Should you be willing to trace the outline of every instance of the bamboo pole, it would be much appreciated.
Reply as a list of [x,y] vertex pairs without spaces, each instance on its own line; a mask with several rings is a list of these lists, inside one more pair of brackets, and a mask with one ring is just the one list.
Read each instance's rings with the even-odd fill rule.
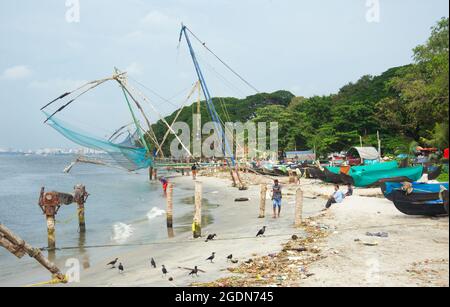
[[295,213],[295,227],[300,227],[302,223],[303,207],[303,191],[300,189],[302,188],[298,188],[296,192],[296,196]]
[[167,190],[167,227],[170,228],[168,229],[173,228],[173,185],[172,183],[168,183]]
[[267,185],[265,184],[261,184],[260,187],[261,188],[260,195],[260,203],[259,214],[259,218],[265,218],[266,197],[267,191]]
[[58,279],[62,282],[66,282],[66,279],[57,266],[46,258],[39,249],[34,248],[19,237],[11,231],[4,225],[0,224],[0,246],[2,246],[12,253],[20,259],[26,254],[35,259],[44,267],[51,272],[53,277]]
[[197,181],[196,183],[195,181],[195,211],[193,225],[193,238],[197,238],[201,237],[202,209],[202,183]]

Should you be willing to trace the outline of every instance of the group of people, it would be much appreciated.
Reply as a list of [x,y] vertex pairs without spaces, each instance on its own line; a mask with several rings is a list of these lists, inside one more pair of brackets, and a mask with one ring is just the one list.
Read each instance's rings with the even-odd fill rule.
[[[192,176],[193,180],[196,180],[197,174],[200,167],[200,165],[196,162],[194,162],[191,168]],[[159,178],[159,180],[162,185],[162,186],[164,193],[166,193],[169,182],[168,178],[167,178],[163,176]]]
[[[282,202],[282,187],[278,179],[275,179],[272,188],[273,213],[273,218],[278,218],[280,217]],[[328,199],[324,210],[328,210],[333,204],[342,203],[345,198],[353,195],[353,187],[349,183],[348,188],[346,193],[342,192],[339,185],[334,185],[334,192]]]
[[[275,179],[272,188],[273,215],[273,218],[280,218],[281,213],[282,201],[282,187],[278,179]],[[346,193],[342,192],[339,185],[334,185],[334,192],[328,199],[324,210],[327,210],[334,204],[342,203],[345,198],[353,195],[353,187],[349,183]],[[193,180],[196,180],[197,173],[199,166],[198,162],[194,162],[191,169]],[[164,193],[166,193],[169,182],[167,178],[161,176],[160,181],[162,185]]]

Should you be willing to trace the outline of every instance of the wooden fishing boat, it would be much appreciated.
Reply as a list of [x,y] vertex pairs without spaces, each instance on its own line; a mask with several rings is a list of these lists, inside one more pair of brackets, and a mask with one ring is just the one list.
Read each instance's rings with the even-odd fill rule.
[[309,169],[308,167],[308,172],[309,176],[313,179],[319,179],[323,181],[326,181],[326,176],[324,172],[320,169],[317,167],[310,167]]
[[[423,196],[424,198],[426,193],[428,196],[427,200],[433,200],[440,199],[442,190],[449,190],[449,183],[425,183],[413,182],[412,185],[413,193],[419,193],[424,194]],[[404,184],[400,182],[386,182],[380,185],[384,196],[389,200],[392,201],[394,200],[394,196],[393,192],[397,190],[401,190]]]
[[408,195],[404,192],[396,189],[393,193],[393,202],[396,208],[401,212],[407,215],[416,215],[431,216],[448,215],[448,210],[449,194],[448,190],[442,193],[442,199],[429,200],[431,194],[427,193],[412,193]]
[[437,179],[440,175],[442,171],[442,165],[438,166],[431,166],[427,168],[428,178],[428,180],[433,180]]
[[422,177],[423,171],[423,166],[416,166],[418,167],[400,168],[392,169],[388,170],[366,171],[351,171],[349,175],[341,174],[340,175],[344,183],[351,184],[357,187],[379,187],[382,183],[387,182],[413,182],[418,180]]
[[326,166],[323,171],[323,172],[325,176],[325,181],[327,182],[336,184],[340,184],[344,183],[340,175],[330,171]]

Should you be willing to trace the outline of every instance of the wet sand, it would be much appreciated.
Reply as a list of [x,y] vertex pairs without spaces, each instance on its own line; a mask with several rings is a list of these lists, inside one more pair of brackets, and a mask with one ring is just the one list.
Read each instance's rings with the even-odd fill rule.
[[[333,186],[310,180],[302,180],[301,186],[305,193],[304,208],[304,218],[316,216],[309,226],[323,228],[327,234],[326,238],[314,241],[311,246],[320,257],[307,265],[308,278],[282,281],[277,285],[306,287],[313,286],[449,286],[449,246],[448,217],[431,218],[406,216],[396,210],[392,203],[382,198],[378,189],[355,189],[355,196],[348,198],[341,204],[334,205],[326,214],[320,213],[327,197],[332,191]],[[210,211],[215,222],[203,228],[203,235],[217,232],[218,238],[214,241],[206,242],[202,239],[193,239],[190,232],[178,234],[172,239],[163,240],[151,245],[133,248],[110,257],[101,264],[92,267],[81,275],[81,282],[66,286],[188,286],[194,283],[204,285],[223,285],[213,282],[219,279],[225,280],[232,277],[249,286],[260,285],[260,280],[266,277],[244,273],[240,274],[231,273],[229,269],[235,269],[250,257],[256,261],[262,257],[279,254],[283,246],[295,233],[300,239],[306,235],[303,229],[294,229],[294,195],[298,185],[285,183],[282,218],[272,219],[270,200],[266,204],[266,218],[258,220],[259,202],[259,182],[270,183],[270,179],[252,175],[243,175],[244,179],[251,184],[246,192],[231,187],[231,182],[224,173],[217,177],[198,177],[205,187],[203,197],[218,206]],[[117,256],[125,267],[125,273],[120,275],[116,269],[110,269],[104,264]],[[194,183],[190,177],[178,177],[174,179],[176,185],[193,190]],[[188,276],[189,271],[179,268],[195,266],[207,272],[193,278]],[[296,255],[291,255],[292,261],[284,259],[282,265],[295,269],[306,269],[295,261]],[[387,232],[388,238],[368,237],[366,232]],[[255,238],[257,231],[264,225],[268,227],[266,237]],[[225,259],[230,253],[239,260],[239,264],[231,264]],[[160,268],[163,263],[169,271],[168,277],[163,277]],[[150,256],[156,260],[158,268],[153,270],[150,266]],[[213,264],[205,260],[213,252],[217,253]],[[249,197],[249,202],[234,202],[238,197]]]
[[[233,254],[234,258],[241,260],[278,252],[282,243],[286,242],[293,234],[302,235],[302,230],[293,228],[294,203],[293,193],[285,196],[282,218],[273,220],[271,204],[268,199],[266,206],[266,219],[258,219],[259,207],[259,186],[252,186],[246,191],[240,191],[232,187],[230,180],[210,177],[198,177],[199,181],[203,182],[203,197],[214,203],[219,205],[210,211],[215,221],[202,229],[204,238],[211,233],[215,233],[219,236],[215,241],[205,242],[205,238],[201,239],[192,239],[192,233],[175,234],[175,238],[165,240],[146,246],[132,248],[128,251],[120,254],[112,255],[101,264],[92,267],[82,273],[80,283],[69,284],[68,286],[188,286],[195,282],[207,282],[223,277],[229,276],[228,267],[233,266],[225,259],[229,254]],[[305,200],[304,212],[305,216],[310,216],[318,213],[322,207],[323,200],[310,200]],[[105,264],[118,256],[125,268],[125,274],[119,274],[117,269],[109,269]],[[194,278],[188,276],[188,271],[178,267],[191,267],[197,266],[206,272]],[[190,185],[194,186],[193,180],[188,177],[178,177],[172,181],[177,185],[185,187]],[[257,232],[263,226],[267,226],[266,238],[255,238]],[[170,273],[163,279],[160,267],[163,263]],[[216,251],[216,258],[213,264],[204,260]],[[155,260],[159,268],[153,270],[150,266],[150,260],[152,256]],[[234,202],[235,198],[246,197],[251,199],[247,202]],[[168,281],[169,276],[173,278],[173,282]]]

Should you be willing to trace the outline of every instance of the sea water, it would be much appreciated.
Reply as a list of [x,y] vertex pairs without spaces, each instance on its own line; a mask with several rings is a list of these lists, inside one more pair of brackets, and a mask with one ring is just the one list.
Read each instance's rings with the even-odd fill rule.
[[[47,246],[46,220],[38,204],[39,195],[41,187],[45,187],[46,191],[71,192],[76,184],[84,184],[90,195],[86,204],[86,223],[87,231],[85,236],[80,235],[78,229],[77,208],[76,204],[61,207],[56,217],[56,234],[57,248],[55,262],[63,268],[66,260],[70,258],[82,259],[82,266],[86,268],[114,252],[113,248],[119,248],[123,245],[142,244],[167,238],[165,214],[166,202],[161,186],[158,182],[149,183],[147,171],[132,173],[123,170],[93,165],[77,164],[68,175],[62,171],[76,158],[70,155],[55,155],[49,156],[0,154],[0,222],[9,228],[33,246],[40,248]],[[37,281],[48,278],[48,274],[34,260],[27,256],[22,259],[18,259],[3,248],[0,248],[0,285],[16,285],[21,282]],[[175,214],[175,225],[181,226],[176,232],[189,231],[192,211],[191,206],[177,206]],[[179,204],[193,195],[193,187],[177,187],[174,196],[174,203]]]

